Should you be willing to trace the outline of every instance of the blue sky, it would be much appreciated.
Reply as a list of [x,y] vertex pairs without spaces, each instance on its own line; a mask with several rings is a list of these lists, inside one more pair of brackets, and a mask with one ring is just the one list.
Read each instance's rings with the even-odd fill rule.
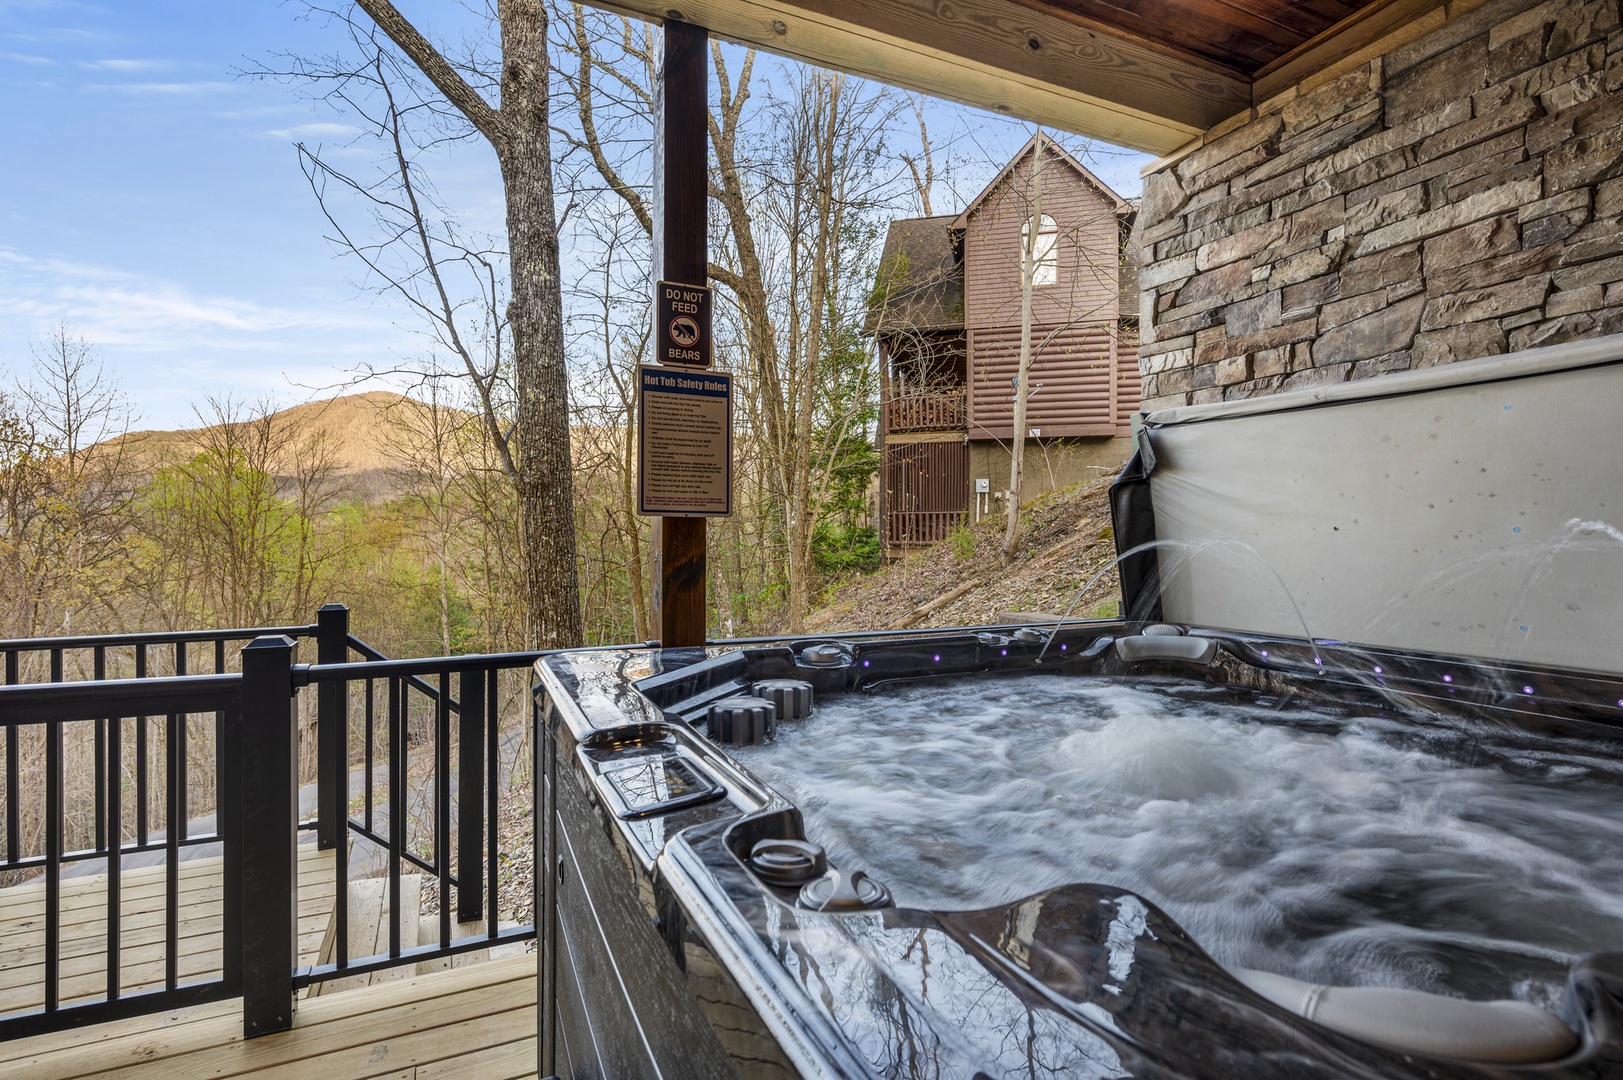
[[[335,392],[357,364],[384,366],[420,354],[425,344],[407,315],[357,287],[357,266],[338,258],[323,239],[323,221],[297,164],[295,140],[341,147],[351,132],[336,116],[283,83],[242,77],[239,72],[288,52],[316,53],[336,46],[336,30],[302,17],[304,5],[273,0],[152,0],[100,3],[71,0],[0,0],[0,281],[0,370],[25,369],[31,346],[60,323],[87,337],[118,376],[144,427],[188,426],[193,406],[212,393],[289,403]],[[472,224],[500,222],[500,185],[487,150],[463,149],[434,172],[441,194]],[[941,105],[931,126],[997,152],[1023,141],[1018,125]],[[447,0],[402,2],[401,7],[433,36],[457,37],[460,8]],[[1098,171],[1124,194],[1135,194],[1141,156],[1100,158]]]

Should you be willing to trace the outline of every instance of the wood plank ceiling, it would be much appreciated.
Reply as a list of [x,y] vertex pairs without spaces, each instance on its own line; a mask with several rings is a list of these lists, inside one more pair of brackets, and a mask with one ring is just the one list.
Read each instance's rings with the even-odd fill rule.
[[1146,44],[1216,64],[1239,76],[1251,77],[1260,69],[1367,6],[1367,0],[1129,0],[1013,0],[1021,6],[1058,15],[1084,25],[1138,39]]
[[1299,78],[1442,6],[1444,0],[590,0],[597,6],[651,20],[676,19],[706,27],[717,37],[1142,150],[1165,154]]

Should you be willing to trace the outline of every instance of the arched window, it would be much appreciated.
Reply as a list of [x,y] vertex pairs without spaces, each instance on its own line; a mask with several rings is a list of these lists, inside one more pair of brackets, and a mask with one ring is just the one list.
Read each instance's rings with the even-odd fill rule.
[[[1039,222],[1035,243],[1031,250],[1035,263],[1033,274],[1033,286],[1055,285],[1058,276],[1057,223],[1050,216],[1042,215]],[[1032,223],[1029,219],[1021,228],[1021,249],[1023,257],[1027,249],[1027,243]]]

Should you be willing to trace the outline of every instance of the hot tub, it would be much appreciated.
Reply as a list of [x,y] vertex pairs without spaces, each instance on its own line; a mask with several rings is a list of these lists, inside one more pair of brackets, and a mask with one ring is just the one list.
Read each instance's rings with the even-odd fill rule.
[[[538,664],[541,710],[537,916],[542,929],[541,1070],[565,1076],[1168,1076],[1623,1076],[1623,907],[1610,819],[1623,775],[1614,758],[1623,681],[1584,673],[1160,625],[1089,623],[663,651],[653,649],[559,654]],[[776,698],[773,738],[740,697]],[[1297,850],[1268,851],[1290,831],[1309,837]]]
[[541,1072],[575,1076],[1280,1077],[1623,1077],[1623,652],[1623,532],[1616,482],[1623,465],[1623,335],[1275,396],[1168,410],[1139,418],[1136,453],[1111,492],[1126,619],[722,646],[556,654],[539,663],[537,912],[542,937]]

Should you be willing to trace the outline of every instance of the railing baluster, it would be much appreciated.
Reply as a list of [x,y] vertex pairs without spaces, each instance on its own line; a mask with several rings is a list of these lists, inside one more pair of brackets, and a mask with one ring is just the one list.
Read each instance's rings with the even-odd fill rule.
[[165,987],[173,990],[178,982],[179,842],[183,826],[179,820],[183,815],[183,792],[179,780],[185,715],[169,714],[166,723],[166,793],[167,799],[165,829],[166,851],[165,906]]
[[123,793],[122,768],[123,718],[113,717],[108,721],[112,736],[108,748],[108,784],[110,797],[107,804],[109,849],[107,859],[107,996],[110,1001],[119,998],[121,982],[121,885],[123,833],[122,798]]
[[[189,834],[188,783],[187,751],[189,719],[183,715],[178,718],[178,730],[175,726],[177,717],[171,716],[170,721],[172,738],[178,735],[179,746],[175,759],[173,776],[171,782],[175,789],[173,804],[177,812],[170,822],[170,832],[178,832],[180,840],[186,840]],[[185,642],[175,642],[174,675],[183,676],[188,673],[187,650]]]
[[405,847],[405,812],[404,805],[406,752],[405,717],[408,704],[404,699],[407,691],[402,679],[390,676],[389,683],[389,845],[388,862],[390,911],[395,915],[390,919],[389,938],[389,954],[392,958],[400,956],[401,938],[398,915],[400,908],[400,856]]
[[445,946],[452,940],[451,915],[454,899],[451,890],[451,869],[452,863],[451,830],[450,708],[452,681],[451,673],[443,672],[440,676],[435,708],[435,774],[436,802],[434,818],[434,851],[438,882],[440,946]]
[[[482,860],[484,846],[482,833],[483,811],[485,709],[484,704],[484,671],[464,671],[458,680],[461,693],[459,702],[457,759],[458,765],[457,829],[458,865],[457,905],[458,921],[465,922],[480,918],[484,908]],[[442,697],[447,697],[451,678],[447,673],[442,684]]]
[[60,898],[60,860],[63,849],[64,778],[62,764],[62,722],[54,720],[47,723],[46,772],[45,874],[46,878],[45,1007],[47,1014],[56,1011],[59,1005],[61,911]]
[[[499,931],[498,832],[501,775],[499,771],[499,685],[497,668],[492,667],[482,673],[486,683],[484,702],[486,717],[486,789],[488,824],[488,852],[486,865],[488,898],[487,935],[494,938]],[[538,791],[534,798],[539,799]]]
[[[148,780],[149,767],[147,737],[147,717],[138,715],[135,719],[136,749],[136,837],[138,846],[145,847],[149,840],[149,803]],[[144,643],[136,645],[135,656],[135,678],[145,678],[147,673],[147,648]]]
[[[339,814],[336,830],[335,857],[335,902],[336,956],[341,967],[347,966],[349,947],[348,922],[348,885],[350,820],[349,815],[349,755],[350,735],[348,721],[348,708],[349,684],[347,680],[338,680],[336,689],[341,698],[341,706],[337,712],[339,736],[337,742],[336,775],[341,777],[341,796],[337,807]],[[347,628],[338,663],[347,660]],[[318,702],[325,687],[318,688]]]
[[375,680],[368,678],[365,683],[365,725],[364,738],[365,748],[364,757],[365,779],[365,829],[370,832],[375,830],[374,819],[374,772]]
[[[106,806],[107,778],[106,767],[108,719],[98,719],[94,722],[94,782],[93,812],[95,840],[94,849],[100,851],[107,849],[106,818]],[[93,680],[99,682],[105,680],[105,646],[96,646],[93,651]]]
[[[20,789],[19,734],[17,725],[8,725],[6,731],[6,782],[7,862],[13,864],[20,858],[20,819],[19,796]],[[18,654],[16,650],[8,650],[5,655],[5,676],[7,685],[16,685],[18,681]]]

